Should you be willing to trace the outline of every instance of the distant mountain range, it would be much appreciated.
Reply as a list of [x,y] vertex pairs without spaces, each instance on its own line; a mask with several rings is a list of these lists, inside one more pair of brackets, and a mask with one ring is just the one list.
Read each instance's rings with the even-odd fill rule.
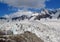
[[[52,19],[55,18],[59,19],[60,17],[60,9],[53,9],[55,10],[51,9],[41,9],[40,13],[36,12],[28,11],[29,10],[24,11],[26,10],[19,11],[10,15],[9,14],[7,18],[6,16],[0,17],[0,20],[10,20],[8,19],[15,20],[22,20],[26,19],[30,20],[32,17],[34,20],[38,19],[36,20],[39,20],[43,18],[48,18]],[[33,18],[33,17],[34,17],[35,18]]]

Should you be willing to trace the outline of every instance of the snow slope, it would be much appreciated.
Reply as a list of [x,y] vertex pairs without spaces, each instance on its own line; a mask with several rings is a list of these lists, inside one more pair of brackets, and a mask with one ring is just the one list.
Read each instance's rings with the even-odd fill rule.
[[[35,21],[35,20],[29,21],[29,20],[24,20],[24,21],[14,21],[14,22],[12,22],[11,21],[7,23],[7,22],[2,23],[2,24],[0,23],[1,26],[0,27],[1,30],[6,30],[6,33],[9,30],[13,31],[13,34],[20,34],[23,33],[24,31],[29,31],[36,34],[37,36],[44,40],[44,42],[60,42],[60,30],[59,29],[60,29],[59,27],[60,27],[59,25],[60,25],[60,23],[57,22],[54,22],[53,21],[51,22],[51,21],[39,21],[37,20]],[[58,25],[56,26],[56,25]],[[51,26],[51,27],[50,26]],[[59,30],[59,31],[58,31]]]

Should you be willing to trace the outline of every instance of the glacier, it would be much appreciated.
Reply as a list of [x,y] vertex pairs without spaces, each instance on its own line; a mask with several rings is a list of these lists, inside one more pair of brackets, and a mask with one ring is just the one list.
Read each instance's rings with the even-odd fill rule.
[[[7,15],[8,19],[7,20],[4,20],[4,19],[0,20],[0,30],[4,31],[6,34],[10,33],[8,31],[12,31],[13,32],[13,35],[16,35],[16,34],[21,34],[21,33],[24,33],[25,31],[29,31],[36,34],[37,36],[40,37],[41,39],[44,40],[44,42],[60,42],[60,19],[56,19],[56,18],[49,19],[49,18],[43,18],[41,20],[34,20],[34,18],[39,14],[41,15],[41,14],[47,14],[47,13],[50,13],[46,10],[47,12],[45,12],[44,11],[42,13],[33,13],[33,12],[27,12],[27,11],[23,11],[21,12],[19,11],[19,12],[15,13],[13,15],[9,15],[9,17]],[[34,16],[29,20],[29,19],[24,19],[24,20],[21,20],[19,21],[19,20],[15,20],[13,21],[11,20],[12,17],[16,17],[17,16],[17,17],[23,14],[25,15],[29,15],[29,18],[30,16]],[[59,12],[55,14],[59,14]],[[19,14],[17,15],[17,13]],[[6,16],[5,16],[6,17]],[[55,17],[55,16],[54,16]],[[8,20],[9,20],[9,21]],[[8,22],[7,22],[8,21]]]

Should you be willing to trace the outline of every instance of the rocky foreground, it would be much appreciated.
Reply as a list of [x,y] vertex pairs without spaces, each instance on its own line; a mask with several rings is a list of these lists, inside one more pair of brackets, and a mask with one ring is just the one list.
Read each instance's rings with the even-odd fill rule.
[[0,42],[45,42],[42,40],[33,33],[32,33],[28,31],[25,32],[19,35],[6,35],[8,36],[4,35],[0,35]]

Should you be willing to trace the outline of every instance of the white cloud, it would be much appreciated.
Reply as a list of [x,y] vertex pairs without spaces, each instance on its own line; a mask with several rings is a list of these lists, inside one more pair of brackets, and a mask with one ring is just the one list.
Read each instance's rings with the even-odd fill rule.
[[0,0],[0,2],[6,3],[12,6],[17,7],[30,7],[37,8],[41,8],[45,7],[45,2],[49,0]]
[[4,17],[8,18],[17,17],[24,15],[26,15],[30,16],[34,13],[30,11],[21,10],[17,10],[19,11],[12,13],[8,15],[7,14],[2,17]]

